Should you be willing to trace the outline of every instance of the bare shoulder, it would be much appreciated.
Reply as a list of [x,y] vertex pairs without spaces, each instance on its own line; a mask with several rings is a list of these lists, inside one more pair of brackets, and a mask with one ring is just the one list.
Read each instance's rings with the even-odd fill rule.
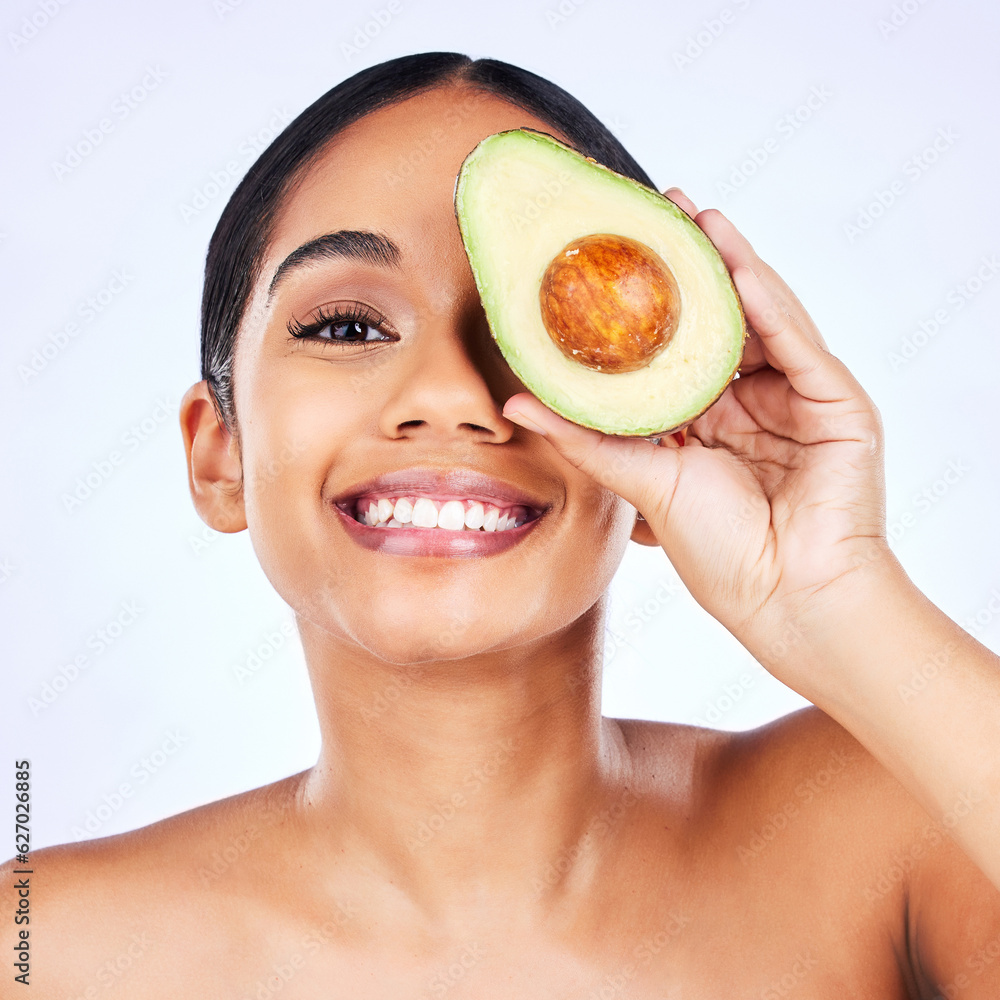
[[258,839],[264,830],[287,820],[300,776],[295,776],[192,809],[130,832],[76,843],[59,845],[31,853],[32,864],[44,873],[52,894],[68,895],[81,891],[91,896],[114,872],[116,884],[124,889],[142,887],[154,879],[162,880],[164,874],[184,882],[204,880],[207,866],[246,851],[246,845]]
[[735,871],[752,880],[775,878],[775,887],[811,881],[817,871],[822,873],[828,905],[846,909],[868,908],[876,922],[902,921],[905,908],[906,883],[885,883],[893,854],[932,824],[931,819],[903,786],[850,732],[817,708],[810,706],[746,732],[722,732],[695,726],[627,721],[622,726],[638,769],[651,789],[681,788],[701,844],[711,843],[720,858],[735,861]]
[[[211,910],[221,904],[220,885],[230,892],[240,892],[240,879],[220,877],[230,869],[246,871],[248,883],[253,883],[253,854],[289,820],[298,775],[283,781],[202,806],[128,833],[33,851],[25,867],[12,860],[3,865],[1,896],[4,909],[18,902],[17,880],[27,880],[28,922],[24,928],[14,928],[5,920],[0,938],[6,952],[15,945],[21,929],[29,930],[32,984],[38,997],[99,996],[139,967],[149,971],[184,944],[177,936],[190,933],[193,921],[176,919],[178,913],[190,914],[201,906],[205,919],[197,924],[203,930],[211,926]],[[14,873],[26,867],[28,874]]]
[[[1000,995],[1000,891],[962,850],[953,835],[979,803],[975,796],[961,789],[945,814],[931,816],[903,784],[844,728],[818,709],[810,708],[739,737],[729,751],[729,768],[734,780],[749,767],[750,780],[770,809],[777,810],[779,802],[813,810],[812,823],[802,825],[816,837],[816,848],[826,844],[824,857],[839,860],[859,914],[869,913],[892,933],[898,928],[919,996],[961,995],[967,1000],[986,1000]],[[775,791],[762,791],[769,782]]]
[[[844,727],[812,705],[745,732],[729,732],[676,724],[643,731],[643,738],[657,761],[682,749],[705,784],[704,794],[726,803],[732,812],[754,820],[763,812],[774,810],[789,818],[808,815],[813,804],[818,821],[824,812],[840,817],[845,825],[863,822],[862,817],[879,811],[895,818],[894,826],[905,827],[930,819],[895,777]],[[866,829],[866,838],[870,841],[872,831]],[[660,727],[656,722],[639,725]]]
[[695,806],[699,801],[712,804],[717,819],[736,831],[770,823],[776,830],[766,829],[762,835],[769,839],[793,827],[796,839],[819,840],[834,833],[842,843],[860,835],[873,854],[898,845],[899,839],[933,821],[897,779],[844,727],[816,707],[810,706],[745,732],[720,731],[692,725],[628,719],[616,719],[634,763],[637,782],[648,790],[666,792],[672,787],[685,786]]
[[957,795],[953,808],[942,817],[932,817],[901,782],[845,728],[816,707],[808,707],[747,732],[723,733],[691,726],[629,721],[621,725],[642,769],[656,784],[687,775],[691,800],[711,819],[712,843],[723,845],[718,856],[738,858],[734,872],[780,901],[791,912],[798,906],[821,910],[831,924],[844,915],[840,935],[861,950],[875,938],[890,942],[915,996],[962,995],[965,1000],[986,1000],[1000,995],[1000,892],[963,852],[951,835],[977,804],[969,795]]
[[717,782],[714,793],[728,803],[748,834],[744,849],[754,856],[771,851],[772,842],[779,843],[779,853],[797,854],[804,860],[823,859],[824,866],[837,865],[847,878],[846,884],[856,896],[855,904],[873,906],[891,896],[891,906],[904,905],[905,884],[886,891],[884,874],[891,855],[913,839],[925,836],[934,823],[922,806],[902,784],[853,734],[817,707],[809,706],[751,730],[727,735],[717,746],[713,775]]

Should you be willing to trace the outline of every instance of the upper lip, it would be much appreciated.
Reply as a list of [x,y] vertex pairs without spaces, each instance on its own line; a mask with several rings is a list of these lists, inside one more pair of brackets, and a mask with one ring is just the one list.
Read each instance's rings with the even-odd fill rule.
[[506,505],[522,505],[541,512],[551,505],[517,485],[468,468],[437,469],[428,467],[412,467],[386,473],[346,488],[333,498],[334,504],[341,504],[369,494],[434,496],[450,494],[487,503]]

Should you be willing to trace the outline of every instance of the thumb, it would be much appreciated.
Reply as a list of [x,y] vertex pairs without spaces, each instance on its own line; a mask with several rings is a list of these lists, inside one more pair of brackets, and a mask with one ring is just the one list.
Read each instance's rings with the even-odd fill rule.
[[683,434],[665,434],[660,447],[649,439],[611,435],[573,423],[554,413],[530,393],[519,393],[508,399],[503,409],[503,416],[522,427],[545,436],[562,456],[574,466],[636,507],[650,521],[672,494],[680,462],[677,451],[683,442]]

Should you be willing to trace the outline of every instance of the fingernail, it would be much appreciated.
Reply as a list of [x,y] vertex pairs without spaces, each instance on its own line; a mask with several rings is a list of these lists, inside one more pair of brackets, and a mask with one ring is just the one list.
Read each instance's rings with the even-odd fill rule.
[[543,436],[547,436],[547,431],[519,411],[515,410],[505,414],[508,419],[527,429],[535,432]]

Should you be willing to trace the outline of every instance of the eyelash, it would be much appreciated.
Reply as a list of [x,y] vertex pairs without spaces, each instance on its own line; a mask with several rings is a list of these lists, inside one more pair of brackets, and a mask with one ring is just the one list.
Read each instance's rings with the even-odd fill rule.
[[[380,343],[391,342],[392,338],[385,335],[382,327],[388,323],[385,317],[361,303],[352,303],[345,306],[334,307],[330,313],[322,306],[313,322],[303,324],[293,318],[287,324],[288,333],[297,340],[312,340],[321,344],[324,348],[330,344],[358,345],[367,350]],[[319,333],[328,327],[333,328],[356,324],[369,327],[383,335],[384,339],[366,340],[351,340],[341,337],[320,337]]]

